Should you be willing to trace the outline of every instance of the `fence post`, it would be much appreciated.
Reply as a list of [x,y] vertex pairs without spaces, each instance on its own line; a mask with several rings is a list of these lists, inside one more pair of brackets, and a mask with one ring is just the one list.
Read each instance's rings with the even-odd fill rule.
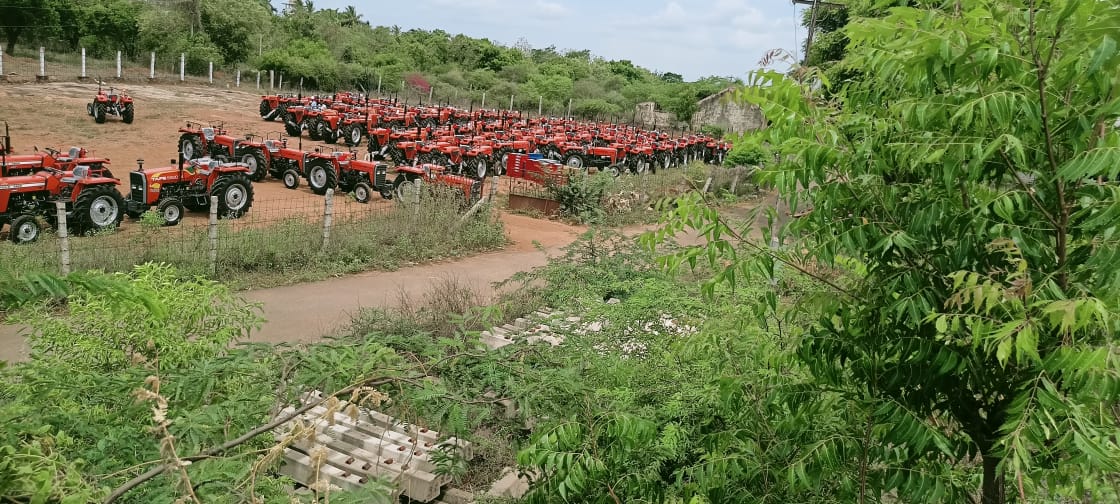
[[326,249],[329,243],[330,237],[330,233],[333,221],[333,203],[334,189],[328,189],[325,195],[324,202],[323,227],[322,242],[322,249]]
[[259,91],[260,88],[261,74],[260,70],[256,71],[256,87]]
[[274,70],[269,70],[269,77],[270,91],[274,90],[275,86],[274,87],[275,79],[275,74]]
[[538,112],[538,117],[542,116],[543,108],[543,95],[539,97]]
[[0,48],[0,81],[2,81],[6,79],[6,74],[4,74],[3,69],[3,48]]
[[150,72],[149,79],[154,81],[155,77],[155,70],[156,56],[154,51],[151,52],[150,67]]
[[86,51],[87,50],[83,46],[81,49],[81,69],[80,80],[85,80],[87,77]]
[[279,84],[278,86],[282,92],[283,88],[283,75],[282,71],[279,75]]
[[414,213],[419,218],[420,212],[422,195],[424,190],[423,178],[419,178],[414,182],[416,185],[416,197]]
[[185,53],[181,53],[180,64],[180,80],[181,82],[185,81]]
[[[494,175],[491,179],[490,193],[488,198],[491,202],[493,200],[497,192],[497,188],[499,183],[499,175]],[[499,166],[498,170],[500,171],[501,169]]]
[[382,81],[382,76],[380,75],[379,76],[378,81],[377,94],[380,98]]
[[65,201],[56,201],[56,210],[57,226],[60,249],[61,275],[69,275],[71,271],[71,264],[66,209],[66,205]]
[[218,196],[215,195],[210,197],[209,230],[209,257],[210,273],[213,277],[217,272],[218,240]]
[[237,69],[236,74],[235,87],[240,87],[240,83],[241,71],[240,69]]
[[209,83],[213,85],[213,65],[212,61],[210,62],[209,63],[209,69],[208,73],[209,77]]
[[117,50],[116,59],[116,75],[117,79],[122,79],[122,52]]
[[485,109],[486,96],[486,92],[483,92],[481,103],[481,107],[479,108]]
[[732,195],[736,195],[736,189],[740,178],[741,172],[737,170],[730,187],[730,191]]
[[45,67],[45,47],[40,47],[39,52],[39,61],[40,71],[37,80],[46,80],[47,78]]
[[570,97],[567,109],[567,117],[570,118],[571,118],[571,114],[572,102],[574,101]]

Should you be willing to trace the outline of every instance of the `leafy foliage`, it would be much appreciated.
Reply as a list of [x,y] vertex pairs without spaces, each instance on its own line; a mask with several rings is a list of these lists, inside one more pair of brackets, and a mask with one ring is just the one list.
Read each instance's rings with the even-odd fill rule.
[[[883,448],[871,452],[876,462],[866,477],[873,500],[892,490],[915,501],[962,500],[977,493],[984,503],[1006,502],[1008,495],[1113,499],[1112,477],[1119,463],[1116,441],[1120,367],[1114,356],[1120,306],[1114,219],[1118,134],[1111,126],[1120,110],[1117,43],[1107,27],[1120,23],[1120,6],[1114,1],[959,1],[931,8],[892,8],[885,17],[854,20],[842,32],[851,41],[844,63],[863,69],[862,79],[834,83],[816,68],[801,68],[790,77],[771,71],[756,71],[739,98],[760,104],[771,124],[762,135],[782,158],[763,174],[797,210],[812,209],[780,231],[801,240],[797,247],[770,252],[736,238],[745,236],[695,199],[679,206],[665,234],[687,227],[699,228],[712,243],[668,258],[669,265],[705,262],[718,270],[708,287],[792,267],[835,292],[814,306],[822,316],[797,351],[823,388],[842,390],[869,406],[868,432]],[[947,468],[963,468],[973,475],[962,480]]]

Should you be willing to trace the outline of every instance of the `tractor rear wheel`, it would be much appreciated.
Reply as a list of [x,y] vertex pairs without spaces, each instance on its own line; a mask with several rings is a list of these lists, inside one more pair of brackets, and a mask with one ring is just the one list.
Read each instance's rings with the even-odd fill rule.
[[578,154],[573,154],[566,157],[565,161],[565,165],[572,168],[579,169],[584,167],[584,162],[582,156]]
[[333,166],[325,162],[319,162],[312,163],[308,170],[307,179],[312,192],[318,195],[324,195],[328,189],[334,189],[337,184],[337,175]]
[[169,198],[159,203],[157,211],[163,221],[163,225],[168,227],[177,225],[182,219],[185,211],[183,203],[176,198]]
[[319,130],[319,135],[322,140],[323,141],[328,144],[335,144],[338,139],[338,135],[336,131],[332,129],[327,121],[319,121],[317,126]]
[[314,141],[320,141],[322,138],[320,134],[319,121],[315,118],[311,118],[313,119],[306,120],[305,123],[309,138]]
[[184,160],[190,160],[202,157],[203,149],[202,143],[198,136],[188,134],[181,136],[179,143],[180,152],[182,153]]
[[19,215],[11,223],[9,233],[9,239],[16,244],[35,242],[40,235],[42,227],[40,223],[36,217],[32,215]]
[[472,167],[473,169],[469,175],[478,180],[485,180],[488,174],[488,166],[485,158],[480,156],[475,159]]
[[247,213],[253,203],[253,191],[251,181],[247,174],[239,172],[220,175],[211,188],[210,195],[218,197],[218,215],[223,218],[237,218]]
[[94,118],[96,123],[100,124],[106,122],[106,109],[105,105],[101,103],[97,103],[94,107]]
[[248,174],[251,180],[255,182],[262,180],[265,175],[265,157],[261,150],[254,148],[248,148],[243,150],[240,158],[240,162],[245,165],[250,170]]
[[360,182],[354,186],[352,193],[355,199],[359,203],[369,203],[372,198],[372,188],[367,182]]
[[82,190],[74,204],[75,228],[80,233],[95,231],[99,231],[117,226],[123,218],[124,199],[115,188],[107,184],[101,185],[89,186]]
[[300,174],[294,169],[287,169],[282,175],[282,181],[285,188],[290,189],[294,189],[298,188],[300,181]]
[[271,107],[268,101],[262,99],[259,108],[260,115],[262,118],[266,118],[266,120],[272,120],[267,118],[268,114],[272,111]]
[[121,117],[123,122],[127,124],[132,124],[134,117],[134,106],[131,102],[124,105],[124,106],[121,112]]
[[301,126],[294,121],[294,116],[290,112],[284,113],[283,119],[285,127],[285,131],[287,135],[293,137],[297,137],[301,135]]
[[347,146],[356,146],[360,144],[363,134],[362,125],[354,123],[350,126],[349,130],[346,134],[345,142]]

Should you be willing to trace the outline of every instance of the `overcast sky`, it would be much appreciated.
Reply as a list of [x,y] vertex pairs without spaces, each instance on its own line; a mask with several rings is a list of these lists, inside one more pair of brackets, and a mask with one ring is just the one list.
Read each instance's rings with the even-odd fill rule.
[[[792,52],[797,44],[795,36],[803,41],[805,29],[795,26],[795,8],[790,0],[413,0],[406,2],[339,0],[313,0],[317,9],[355,7],[371,25],[398,25],[402,29],[441,29],[452,34],[463,33],[474,38],[485,38],[509,46],[524,38],[534,49],[555,45],[558,49],[589,49],[593,54],[609,59],[629,59],[635,64],[655,71],[680,73],[687,81],[710,75],[744,77],[769,49],[782,48]],[[279,7],[283,0],[272,0]]]

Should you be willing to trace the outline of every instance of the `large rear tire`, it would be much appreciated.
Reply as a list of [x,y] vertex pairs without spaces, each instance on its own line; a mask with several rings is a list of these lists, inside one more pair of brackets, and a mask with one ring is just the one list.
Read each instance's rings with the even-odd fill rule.
[[319,120],[315,118],[305,120],[305,123],[309,138],[314,141],[321,141],[322,138],[320,134],[319,125]]
[[251,180],[247,174],[239,172],[220,175],[211,188],[210,195],[218,197],[218,215],[223,218],[237,218],[247,213],[252,205],[254,195]]
[[249,171],[249,179],[255,182],[262,180],[265,176],[266,172],[265,165],[266,161],[263,152],[259,149],[250,147],[242,151],[240,158],[240,163],[245,164]]
[[84,233],[100,231],[118,226],[123,219],[124,199],[115,188],[107,184],[86,187],[82,190],[74,204],[73,208],[75,228],[78,233]]
[[261,117],[271,121],[271,118],[267,117],[272,110],[271,106],[267,100],[262,99],[259,108],[260,115]]
[[97,103],[94,107],[94,114],[95,122],[99,124],[106,122],[106,109],[105,105],[101,103]]
[[179,148],[184,160],[191,160],[203,157],[203,147],[200,138],[197,136],[188,134],[181,136],[179,143]]
[[308,167],[307,179],[312,192],[318,195],[324,195],[328,189],[334,189],[337,185],[337,174],[333,166],[325,161],[317,160]]
[[9,233],[9,239],[15,244],[30,243],[36,241],[40,236],[42,227],[41,224],[35,216],[31,215],[19,215],[11,223]]
[[351,147],[359,145],[364,134],[362,124],[354,123],[349,128],[345,135],[345,144]]
[[126,124],[132,124],[134,117],[134,104],[128,103],[124,105],[121,113],[122,121]]
[[338,141],[338,136],[335,130],[332,129],[327,121],[322,120],[317,123],[318,135],[322,141],[328,144],[334,144]]
[[292,137],[297,137],[301,135],[301,128],[300,124],[295,122],[294,116],[290,111],[286,111],[282,114],[285,127],[285,132]]

